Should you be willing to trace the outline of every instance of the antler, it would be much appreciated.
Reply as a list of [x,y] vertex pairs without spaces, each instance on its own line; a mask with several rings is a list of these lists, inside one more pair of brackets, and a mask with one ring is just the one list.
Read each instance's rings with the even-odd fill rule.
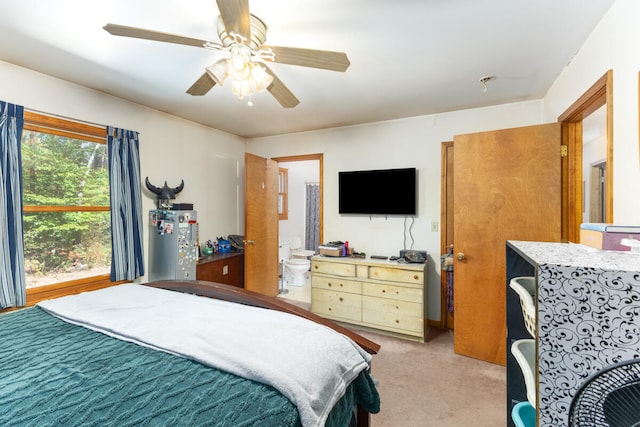
[[[161,189],[151,184],[148,178],[149,177],[146,177],[145,182],[146,187],[152,192],[157,195],[160,195]],[[166,183],[165,184],[166,186]]]
[[176,194],[180,192],[184,187],[184,180],[181,180],[181,184],[174,188],[169,187],[166,180],[163,187],[159,188],[155,186],[150,183],[147,176],[145,183],[148,189],[156,195],[158,199],[163,200],[169,200],[174,199]]
[[[173,189],[174,194],[177,194],[183,190],[184,186],[184,180],[181,180],[181,184]],[[166,183],[165,184],[166,186]]]

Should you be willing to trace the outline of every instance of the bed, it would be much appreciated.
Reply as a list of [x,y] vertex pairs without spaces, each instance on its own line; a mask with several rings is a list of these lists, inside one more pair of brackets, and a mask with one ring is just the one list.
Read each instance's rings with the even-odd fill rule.
[[160,281],[141,285],[127,284],[42,302],[38,306],[0,315],[0,424],[4,426],[142,426],[182,425],[189,426],[369,426],[369,413],[378,413],[380,402],[370,370],[371,357],[380,347],[374,342],[284,301],[230,286],[200,281]]

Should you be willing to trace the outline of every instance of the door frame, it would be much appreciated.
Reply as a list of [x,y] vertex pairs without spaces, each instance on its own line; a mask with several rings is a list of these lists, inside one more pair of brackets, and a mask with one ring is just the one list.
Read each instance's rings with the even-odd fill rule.
[[[441,254],[446,254],[454,240],[453,229],[453,153],[454,141],[446,141],[441,143],[441,216],[440,220],[441,226],[440,240]],[[454,329],[454,313],[447,312],[447,284],[446,275],[444,271],[440,269],[440,309],[441,315],[439,328]],[[435,268],[441,268],[437,264]]]
[[582,220],[583,190],[583,174],[582,170],[583,156],[582,120],[602,106],[606,105],[606,137],[607,141],[606,158],[607,167],[606,172],[606,203],[605,222],[613,222],[613,71],[609,70],[601,77],[563,113],[558,117],[558,121],[562,126],[562,133],[563,145],[566,146],[567,155],[562,157],[562,241],[579,243],[580,227]]
[[316,154],[297,155],[287,156],[273,157],[270,159],[279,163],[284,162],[294,162],[299,161],[318,160],[319,164],[319,189],[320,205],[319,207],[320,211],[319,236],[320,242],[324,242],[323,233],[324,204],[323,201],[323,153],[314,153]]

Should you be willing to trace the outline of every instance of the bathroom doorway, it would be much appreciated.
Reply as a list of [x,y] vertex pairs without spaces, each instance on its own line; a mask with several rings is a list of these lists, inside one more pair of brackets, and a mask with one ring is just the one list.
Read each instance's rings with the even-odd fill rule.
[[[291,242],[299,242],[300,250],[308,250],[317,251],[317,245],[323,242],[323,154],[310,154],[305,155],[278,157],[271,158],[278,162],[278,167],[286,170],[287,183],[280,185],[281,190],[286,190],[286,194],[281,195],[280,200],[287,204],[281,209],[286,212],[286,216],[280,216],[278,235],[280,246],[284,244],[289,246]],[[284,291],[281,296],[306,308],[310,307],[311,297],[310,274],[308,271],[305,286],[285,286]],[[308,203],[314,199],[316,203]],[[281,274],[286,273],[281,270]]]

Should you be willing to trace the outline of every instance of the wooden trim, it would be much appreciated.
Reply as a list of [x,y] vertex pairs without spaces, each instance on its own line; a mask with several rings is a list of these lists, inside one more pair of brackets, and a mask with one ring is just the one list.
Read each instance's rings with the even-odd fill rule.
[[[442,322],[444,321],[440,320],[425,319],[425,331],[428,331],[428,328],[432,327],[434,328],[443,329],[447,329],[447,326]],[[429,341],[428,340],[428,333],[429,332],[425,333],[425,342]],[[453,329],[453,327],[452,327],[448,329]]]
[[564,112],[558,117],[558,122],[574,122],[581,121],[586,117],[602,106],[608,101],[607,96],[607,91],[610,79],[612,83],[612,70],[609,70],[601,77],[581,96]]
[[128,283],[130,281],[124,281],[110,282],[110,275],[101,275],[93,277],[35,287],[27,289],[27,302],[26,306],[31,306],[43,300],[81,293],[82,292],[100,289],[124,283]]
[[613,201],[613,175],[614,167],[613,144],[614,141],[613,136],[613,73],[610,69],[607,74],[606,93],[606,132],[607,136],[606,173],[606,213],[605,217],[607,222],[614,222]]
[[76,206],[70,206],[66,205],[62,206],[36,205],[31,205],[27,206],[23,206],[23,212],[89,212],[93,212],[110,211],[110,206],[84,206],[80,205]]
[[42,132],[55,133],[62,131],[66,131],[75,136],[82,135],[83,137],[92,136],[100,139],[94,142],[105,142],[107,135],[106,127],[102,127],[79,122],[69,119],[65,119],[30,111],[24,111],[25,129],[30,125],[30,130],[43,129]]
[[[449,220],[449,216],[453,216],[453,212],[449,209],[448,202],[453,195],[448,192],[448,178],[452,173],[448,167],[448,149],[454,146],[454,141],[441,142],[441,191],[440,240],[441,254],[447,253],[449,249],[449,245],[453,243],[452,236],[448,236]],[[434,267],[440,270],[440,305],[441,313],[439,325],[435,324],[431,325],[441,328],[447,328],[454,329],[453,324],[449,324],[447,308],[446,295],[447,285],[446,280],[446,276],[440,267],[438,257]]]
[[[74,139],[79,139],[96,143],[106,144],[107,134],[106,126],[93,125],[66,118],[62,118],[31,111],[24,111],[24,129],[44,133],[52,134]],[[34,287],[26,289],[27,299],[27,306],[33,305],[43,300],[107,287],[128,281],[110,282],[110,275],[101,275],[47,285]],[[110,206],[77,206],[27,205],[23,207],[23,213],[52,212],[110,212]]]
[[321,152],[316,154],[306,154],[302,155],[284,156],[270,158],[277,162],[292,162],[296,161],[319,160],[324,156]]
[[609,70],[601,77],[579,98],[564,112],[557,119],[562,125],[563,144],[567,146],[568,158],[563,160],[562,167],[562,208],[562,239],[571,242],[579,242],[579,233],[582,220],[582,202],[583,198],[582,179],[582,152],[583,148],[582,133],[582,120],[599,108],[606,105],[607,164],[606,175],[606,222],[613,222],[613,71]]
[[187,293],[257,307],[265,308],[279,311],[302,317],[328,327],[350,338],[366,351],[371,354],[375,354],[380,350],[380,345],[354,332],[331,321],[281,299],[229,285],[198,280],[192,281],[177,281],[157,281],[143,284],[147,286],[185,293]]
[[582,222],[583,201],[583,197],[582,183],[583,179],[582,166],[583,153],[582,148],[583,144],[582,137],[582,121],[577,122],[562,123],[563,141],[567,148],[569,154],[566,158],[566,174],[563,170],[562,176],[563,182],[566,178],[566,191],[563,187],[563,193],[566,193],[568,199],[562,201],[567,207],[566,215],[563,213],[565,220],[562,221],[562,229],[566,234],[561,235],[562,241],[575,242],[579,242],[579,229]]
[[72,139],[79,139],[101,144],[108,144],[104,138],[97,138],[92,136],[74,133],[72,132],[67,132],[49,128],[45,128],[37,126],[33,126],[26,123],[23,127],[24,130],[37,132],[42,133],[52,134]]

